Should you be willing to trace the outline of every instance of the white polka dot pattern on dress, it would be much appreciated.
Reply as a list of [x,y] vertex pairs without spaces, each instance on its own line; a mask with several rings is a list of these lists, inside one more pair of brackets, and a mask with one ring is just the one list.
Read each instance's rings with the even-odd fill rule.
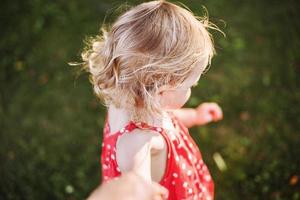
[[181,146],[183,146],[180,142],[177,147],[179,149],[183,147]]
[[213,191],[210,186],[212,179],[206,168],[203,164],[202,156],[199,152],[197,147],[189,135],[186,128],[183,132],[182,126],[178,124],[178,131],[165,132],[162,127],[152,127],[140,122],[136,122],[136,125],[132,124],[129,126],[124,126],[118,133],[116,137],[104,138],[101,146],[105,148],[101,157],[103,173],[103,176],[106,180],[115,179],[122,173],[116,162],[116,141],[122,134],[119,133],[127,133],[135,128],[148,129],[154,130],[160,133],[166,139],[167,145],[167,160],[170,164],[167,163],[168,170],[166,170],[168,175],[161,181],[161,184],[167,188],[172,193],[174,199],[187,200],[209,200],[209,196],[213,197]]
[[188,185],[188,183],[186,182],[185,183],[184,181],[183,186],[185,189]]
[[177,173],[173,173],[173,177],[177,178],[178,176],[178,174]]
[[195,156],[193,159],[193,163],[196,164],[197,162],[197,158]]
[[204,176],[205,181],[207,181],[207,182],[211,180],[211,178],[208,174]]
[[173,141],[176,140],[176,136],[172,134],[171,137],[172,142]]
[[115,160],[115,157],[112,153],[111,155],[111,159],[114,160]]
[[204,193],[199,193],[198,196],[200,198],[202,198],[203,194]]

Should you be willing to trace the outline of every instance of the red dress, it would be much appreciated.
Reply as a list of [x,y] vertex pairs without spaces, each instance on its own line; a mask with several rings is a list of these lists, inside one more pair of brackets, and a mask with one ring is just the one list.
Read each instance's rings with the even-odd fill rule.
[[168,153],[165,173],[164,173],[163,177],[159,183],[160,184],[169,190],[169,196],[168,200],[214,200],[214,183],[206,164],[203,162],[201,152],[192,138],[189,134],[188,129],[177,119],[175,115],[170,112],[171,119],[175,128],[179,129],[179,135],[173,135],[167,134],[163,128],[150,126],[143,122],[135,122],[131,121],[123,128],[112,135],[110,135],[110,127],[108,121],[108,114],[106,115],[103,138],[101,159],[102,171],[102,181],[107,181],[121,175],[121,173],[116,161],[116,143],[119,136],[126,132],[130,133],[134,128],[149,129],[159,132],[165,139],[167,146]]

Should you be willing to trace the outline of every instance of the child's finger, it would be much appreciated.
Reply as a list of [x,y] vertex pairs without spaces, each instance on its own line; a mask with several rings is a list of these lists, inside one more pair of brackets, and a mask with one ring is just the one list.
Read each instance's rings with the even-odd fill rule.
[[221,117],[221,112],[217,109],[216,108],[212,108],[211,113],[214,121],[215,119],[215,121],[221,119],[222,115]]
[[214,116],[212,114],[208,113],[207,113],[204,118],[206,123],[208,123],[214,120]]
[[199,125],[203,125],[213,121],[217,121],[223,118],[223,114],[221,108],[216,103],[212,102],[201,103],[196,109],[197,113],[197,124]]
[[218,120],[223,118],[223,114],[221,108],[215,103],[211,103],[210,106],[210,111],[213,116],[214,120]]

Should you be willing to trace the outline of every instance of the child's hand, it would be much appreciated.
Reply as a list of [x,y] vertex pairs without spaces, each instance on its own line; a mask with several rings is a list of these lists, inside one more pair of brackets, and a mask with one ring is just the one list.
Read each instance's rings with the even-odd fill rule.
[[222,110],[219,106],[218,104],[212,102],[210,103],[208,102],[200,104],[196,109],[195,108],[197,114],[196,115],[195,125],[204,125],[212,121],[216,122],[217,121],[223,119],[223,115]]
[[124,174],[116,180],[109,181],[105,183],[93,191],[93,193],[89,196],[87,200],[121,200],[119,199],[126,200],[165,200],[168,193],[168,190],[159,184],[155,182],[150,183],[146,181],[141,177],[132,172],[128,173]]

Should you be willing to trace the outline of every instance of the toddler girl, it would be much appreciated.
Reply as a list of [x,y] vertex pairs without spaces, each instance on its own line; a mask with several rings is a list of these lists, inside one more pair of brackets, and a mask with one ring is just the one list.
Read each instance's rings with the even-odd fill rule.
[[164,1],[150,1],[131,8],[119,17],[108,32],[103,26],[100,35],[92,39],[82,54],[84,69],[90,72],[90,80],[93,85],[94,91],[108,109],[105,120],[101,160],[103,182],[115,179],[123,173],[131,171],[141,176],[149,182],[155,181],[169,190],[169,199],[174,200],[181,199],[214,199],[214,182],[197,146],[188,132],[188,128],[197,125],[203,125],[211,121],[216,121],[222,119],[222,110],[216,103],[204,103],[195,108],[182,108],[191,95],[191,87],[196,85],[201,76],[210,64],[215,51],[212,38],[207,29],[215,27],[206,19],[196,16],[189,10],[170,2]]

